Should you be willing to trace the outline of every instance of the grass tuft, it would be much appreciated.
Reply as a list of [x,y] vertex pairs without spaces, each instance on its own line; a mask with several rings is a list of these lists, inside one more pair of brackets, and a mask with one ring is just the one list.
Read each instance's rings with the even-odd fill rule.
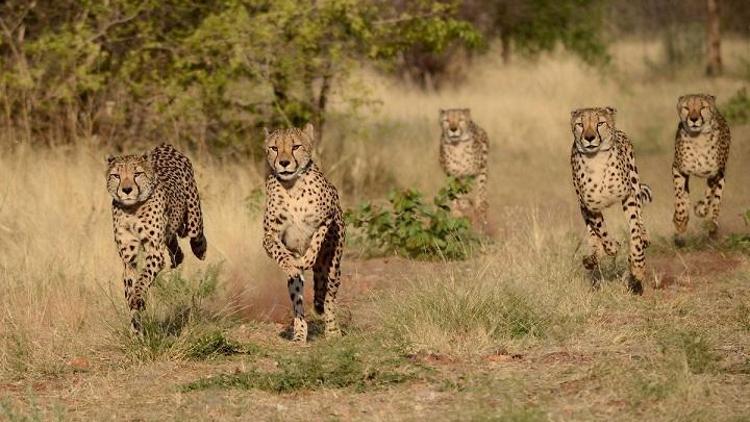
[[404,289],[384,299],[384,321],[386,328],[405,352],[412,353],[422,352],[454,355],[484,353],[502,346],[504,342],[509,341],[545,337],[554,317],[551,310],[545,309],[532,298],[529,292],[518,288],[511,283],[497,282],[488,283],[470,278],[416,281]]
[[210,310],[207,304],[217,292],[217,285],[220,268],[217,264],[189,278],[185,277],[178,271],[169,272],[159,277],[151,289],[152,295],[142,315],[144,333],[141,339],[130,334],[129,327],[122,327],[117,330],[116,340],[127,356],[140,361],[153,361],[161,358],[172,359],[210,359],[215,357],[248,352],[247,347],[234,342],[225,337],[224,331],[228,324],[227,312]]

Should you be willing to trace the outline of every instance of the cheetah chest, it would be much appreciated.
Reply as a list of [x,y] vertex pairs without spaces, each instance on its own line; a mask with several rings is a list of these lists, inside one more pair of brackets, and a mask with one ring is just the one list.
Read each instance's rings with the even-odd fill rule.
[[714,136],[703,133],[694,137],[683,135],[680,146],[682,155],[681,171],[691,175],[702,177],[708,177],[713,175],[719,170],[719,146]]
[[443,144],[442,148],[445,170],[449,175],[459,177],[472,176],[478,174],[480,169],[480,158],[472,141],[463,141],[453,144]]
[[622,199],[628,194],[624,165],[618,162],[617,155],[613,150],[600,152],[592,156],[585,156],[579,157],[578,183],[581,198],[588,209],[597,210],[605,208]]
[[298,192],[282,192],[282,200],[284,204],[281,208],[281,212],[278,219],[282,222],[280,229],[281,240],[290,251],[298,255],[303,255],[308,248],[313,234],[323,221],[323,214],[319,208],[320,203],[311,192],[304,189]]

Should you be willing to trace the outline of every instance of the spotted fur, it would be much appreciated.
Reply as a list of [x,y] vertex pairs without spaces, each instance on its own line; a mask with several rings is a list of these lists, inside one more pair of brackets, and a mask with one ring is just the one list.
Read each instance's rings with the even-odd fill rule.
[[[179,265],[184,257],[176,237],[189,237],[192,251],[201,260],[205,258],[207,243],[204,235],[200,201],[190,161],[172,146],[164,144],[143,155],[128,155],[108,158],[107,188],[113,198],[112,205],[114,236],[124,267],[123,276],[125,295],[131,314],[131,328],[136,333],[143,333],[139,314],[145,305],[145,293],[164,265],[164,249],[168,252],[172,267]],[[138,271],[138,256],[142,251],[145,255],[143,268]]]
[[323,315],[327,336],[340,334],[335,317],[335,299],[340,283],[340,263],[342,258],[345,230],[337,190],[325,177],[311,158],[314,136],[313,126],[309,124],[302,130],[295,128],[277,130],[266,134],[265,146],[267,166],[266,187],[266,207],[263,221],[264,231],[263,245],[269,256],[274,259],[285,273],[294,314],[293,331],[293,341],[306,342],[307,332],[303,303],[303,271],[312,268],[314,275],[314,307],[316,312]]
[[486,226],[488,206],[487,193],[487,166],[489,146],[489,140],[486,132],[473,121],[469,109],[450,109],[448,110],[440,110],[440,123],[442,131],[441,135],[439,161],[446,174],[455,178],[474,177],[474,185],[473,200],[470,195],[458,198],[452,205],[454,212],[461,215],[472,206],[482,225]]
[[725,173],[731,139],[729,126],[716,107],[714,96],[702,94],[680,96],[677,103],[679,121],[675,138],[675,154],[672,168],[675,197],[675,209],[673,220],[676,231],[675,241],[678,245],[683,243],[683,236],[687,229],[689,217],[689,177],[695,176],[707,179],[707,188],[703,198],[695,206],[694,213],[700,217],[708,217],[710,221],[709,235],[715,236],[717,232],[720,207],[725,181]]
[[642,284],[645,274],[645,250],[650,244],[642,218],[642,205],[652,199],[650,187],[640,183],[640,177],[635,162],[632,145],[625,133],[615,128],[615,111],[612,107],[576,109],[571,113],[571,123],[574,139],[571,155],[573,181],[583,218],[587,228],[592,254],[584,258],[584,266],[591,271],[597,269],[600,259],[604,254],[614,256],[617,252],[620,244],[609,237],[601,211],[619,201],[628,220],[630,235],[629,263],[630,267],[629,288],[633,293],[641,294],[643,290]]

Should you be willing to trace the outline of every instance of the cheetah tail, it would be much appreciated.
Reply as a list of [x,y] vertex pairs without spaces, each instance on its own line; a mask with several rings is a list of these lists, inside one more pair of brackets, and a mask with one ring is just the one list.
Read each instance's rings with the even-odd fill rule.
[[202,233],[198,236],[190,239],[190,243],[193,253],[198,259],[202,260],[205,258],[207,246],[207,242],[205,237]]
[[640,191],[638,196],[642,204],[644,204],[649,203],[653,201],[652,191],[650,187],[648,185],[644,184],[640,184]]

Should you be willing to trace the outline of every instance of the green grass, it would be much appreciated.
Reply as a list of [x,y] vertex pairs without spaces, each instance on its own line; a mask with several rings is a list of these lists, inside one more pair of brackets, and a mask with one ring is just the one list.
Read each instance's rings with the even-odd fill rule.
[[263,371],[255,369],[240,373],[220,374],[189,383],[180,388],[184,392],[209,389],[232,389],[259,390],[277,393],[284,393],[322,389],[337,389],[350,388],[356,391],[363,391],[406,382],[417,378],[420,369],[404,359],[384,350],[373,349],[371,343],[366,342],[364,347],[362,338],[347,338],[339,341],[333,341],[281,357],[276,359],[277,369],[272,371]]

